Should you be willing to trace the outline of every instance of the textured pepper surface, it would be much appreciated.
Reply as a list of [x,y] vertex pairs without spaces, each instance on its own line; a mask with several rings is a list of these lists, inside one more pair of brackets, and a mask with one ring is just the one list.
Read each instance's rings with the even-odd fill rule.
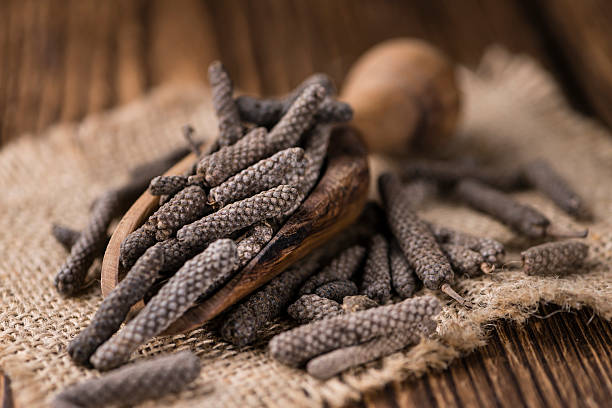
[[72,340],[68,348],[68,353],[74,361],[82,365],[87,365],[91,356],[99,346],[111,337],[120,327],[132,306],[142,299],[146,292],[154,283],[158,277],[163,264],[163,251],[158,246],[153,246],[145,252],[127,274],[102,302],[88,327]]
[[298,190],[294,187],[286,185],[281,185],[246,199],[236,202],[224,207],[218,211],[181,228],[177,234],[178,240],[189,245],[197,245],[204,242],[209,242],[215,239],[227,236],[231,233],[259,222],[284,214],[293,207],[298,197]]
[[406,192],[402,189],[402,185],[397,177],[386,173],[379,178],[379,187],[386,208],[388,224],[393,233],[409,264],[426,287],[433,290],[437,290],[445,283],[453,283],[454,275],[449,262],[437,243],[427,224],[419,218],[409,205],[409,197],[405,197]]
[[218,120],[219,134],[217,141],[219,146],[227,146],[233,144],[242,137],[242,127],[239,113],[233,98],[233,84],[227,72],[221,62],[216,61],[211,63],[208,69],[208,76],[211,87],[213,105]]
[[327,154],[331,133],[331,126],[316,125],[308,134],[305,141],[305,154],[307,161],[306,168],[301,185],[301,189],[303,196],[306,196],[315,185],[319,177]]
[[236,174],[218,186],[211,189],[209,194],[211,206],[222,207],[233,202],[249,197],[259,192],[264,191],[282,184],[290,184],[286,182],[288,174],[294,174],[303,175],[305,166],[304,155],[304,150],[300,148],[290,148],[279,152],[268,158],[262,160]]
[[153,195],[174,195],[185,187],[186,187],[188,182],[187,177],[180,175],[172,175],[168,176],[158,176],[152,179],[149,185],[149,192]]
[[240,240],[237,245],[237,252],[239,260],[239,266],[244,266],[272,239],[274,232],[272,227],[266,223],[261,223],[256,225],[249,231],[247,235]]
[[207,212],[207,196],[204,190],[200,186],[193,185],[185,188],[179,192],[166,203],[157,210],[151,217],[152,222],[156,230],[156,237],[157,241],[162,241],[169,238],[182,227],[202,217]]
[[390,252],[390,267],[391,271],[392,285],[396,293],[403,299],[412,297],[416,291],[418,283],[416,274],[409,264],[401,250],[396,243],[391,245]]
[[150,247],[157,242],[155,235],[156,232],[154,226],[147,220],[144,225],[143,225],[128,235],[122,242],[120,246],[120,263],[127,269],[131,268],[142,254]]
[[559,174],[544,160],[536,160],[524,166],[523,172],[527,182],[546,195],[560,208],[569,214],[580,219],[588,220],[592,219],[592,213],[584,201],[570,186],[564,178]]
[[550,221],[541,213],[532,207],[518,202],[508,195],[500,191],[494,189],[474,180],[463,180],[457,186],[456,191],[459,197],[472,207],[493,217],[518,232],[532,238],[541,238],[546,236]]
[[52,234],[57,241],[68,251],[70,251],[72,247],[76,242],[80,236],[80,232],[70,228],[56,224],[52,224]]
[[300,289],[299,295],[310,294],[318,287],[329,282],[340,280],[350,280],[352,276],[356,271],[360,265],[366,252],[364,247],[356,245],[345,250],[332,260],[329,265],[324,268],[320,272],[308,279]]
[[120,197],[117,191],[113,190],[104,194],[96,200],[92,210],[88,225],[83,229],[78,239],[74,244],[67,259],[60,269],[55,278],[55,285],[59,293],[65,296],[71,296],[82,287],[89,268],[99,251],[101,246],[105,244],[107,235],[107,229],[117,211],[120,204]]
[[359,312],[345,314],[314,322],[277,335],[269,342],[269,350],[272,357],[285,364],[292,366],[300,366],[312,358],[335,349],[356,345],[376,338],[399,332],[410,332],[430,324],[428,320],[439,313],[440,307],[439,301],[435,298],[430,296],[407,299],[399,303],[386,306],[382,306]]
[[312,85],[307,87],[297,99],[293,103],[288,111],[281,119],[271,130],[267,137],[267,142],[277,150],[282,150],[296,145],[304,132],[314,124],[314,115],[318,108],[326,93],[325,89],[319,85]]
[[386,239],[382,235],[378,234],[371,238],[371,241],[364,269],[363,278],[361,286],[361,292],[379,303],[384,304],[390,299],[391,293],[391,279],[389,261],[389,246]]
[[314,294],[315,294],[321,297],[336,301],[337,302],[342,302],[345,296],[352,296],[357,294],[358,290],[357,285],[353,282],[349,280],[336,280],[322,285],[315,289]]
[[183,314],[194,302],[197,298],[211,293],[227,281],[237,266],[238,260],[236,246],[232,240],[224,239],[213,242],[207,249],[184,264],[148,303],[141,312],[114,336],[96,350],[90,360],[98,370],[108,370],[125,363],[136,348],[154,336],[158,335]]
[[302,295],[296,302],[295,302],[288,307],[287,311],[289,316],[301,324],[303,324],[344,313],[342,306],[337,301],[314,294]]
[[481,275],[483,271],[482,267],[486,267],[485,261],[481,254],[466,247],[452,244],[442,244],[441,248],[446,255],[455,273],[462,275],[466,275],[469,277],[475,277]]
[[546,243],[532,247],[521,253],[523,264],[523,271],[529,275],[565,275],[579,270],[583,265],[588,254],[589,246],[582,242],[571,240]]
[[378,307],[379,305],[377,302],[364,295],[356,295],[352,296],[346,296],[343,300],[342,307],[345,312],[350,313],[369,309],[374,307]]
[[225,146],[213,153],[202,158],[197,165],[197,173],[203,175],[204,179],[209,187],[215,187],[230,177],[249,166],[277,151],[268,141],[265,128],[255,128],[233,145]]
[[242,346],[252,343],[257,340],[261,329],[273,319],[279,316],[295,297],[295,293],[301,284],[316,270],[318,263],[312,256],[303,261],[299,262],[288,268],[285,272],[274,278],[261,289],[251,295],[244,301],[231,310],[224,319],[225,321],[221,329],[221,334],[224,339],[238,346]]
[[451,244],[466,247],[481,254],[486,261],[493,264],[501,263],[505,255],[505,248],[503,244],[496,240],[484,237],[479,237],[466,233],[450,229],[436,224],[428,223],[429,226],[439,244]]
[[84,408],[105,407],[111,405],[131,406],[150,399],[155,399],[167,394],[178,392],[198,377],[201,367],[199,359],[189,351],[183,351],[172,355],[157,357],[150,360],[135,363],[102,376],[71,385],[56,395],[53,400],[52,407],[59,408],[80,407]]

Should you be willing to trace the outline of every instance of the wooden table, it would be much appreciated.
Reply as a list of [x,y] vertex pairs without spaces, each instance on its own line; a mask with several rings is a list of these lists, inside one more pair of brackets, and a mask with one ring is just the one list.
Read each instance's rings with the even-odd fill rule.
[[[348,0],[169,1],[7,0],[0,2],[0,146],[26,132],[36,132],[56,122],[77,120],[92,112],[104,110],[134,100],[157,85],[179,81],[205,81],[207,64],[217,57],[225,62],[240,88],[253,93],[271,94],[285,92],[314,70],[328,72],[339,84],[352,63],[364,50],[384,39],[396,36],[415,36],[427,39],[463,64],[474,65],[487,45],[498,41],[513,51],[529,53],[552,70],[575,107],[612,124],[612,53],[611,30],[612,3],[603,0],[571,1],[431,0],[427,2]],[[391,384],[379,392],[366,395],[361,405],[370,407],[421,406],[603,406],[612,404],[612,324],[592,315],[590,310],[566,313],[553,306],[541,306],[540,318],[532,318],[524,328],[500,321],[492,331],[489,345],[452,364],[448,370],[404,383]]]

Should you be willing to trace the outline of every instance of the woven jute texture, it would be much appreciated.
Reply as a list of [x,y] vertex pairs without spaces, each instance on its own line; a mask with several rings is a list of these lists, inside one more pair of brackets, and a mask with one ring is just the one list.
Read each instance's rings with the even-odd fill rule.
[[[597,124],[571,111],[551,78],[529,58],[510,55],[500,49],[490,49],[476,72],[460,70],[465,112],[459,135],[453,143],[453,150],[496,163],[519,163],[537,156],[547,158],[593,206],[597,219],[590,227],[591,269],[565,278],[528,277],[519,272],[503,271],[490,276],[458,282],[456,289],[478,306],[469,311],[448,302],[439,319],[439,337],[322,383],[303,372],[277,363],[266,356],[266,341],[241,350],[221,341],[207,326],[185,335],[151,340],[134,356],[135,360],[184,349],[192,350],[200,357],[203,367],[201,376],[186,392],[161,400],[163,406],[303,406],[338,405],[360,397],[364,391],[392,380],[421,375],[429,369],[445,367],[450,361],[487,342],[487,325],[500,318],[521,322],[537,310],[538,302],[550,302],[569,308],[589,307],[608,320],[612,318],[612,200],[612,135]],[[70,340],[87,324],[102,299],[97,281],[78,298],[64,299],[57,295],[52,278],[67,255],[50,235],[50,222],[59,222],[78,228],[84,226],[91,200],[107,188],[125,179],[127,168],[146,161],[182,144],[180,126],[191,122],[204,138],[213,136],[216,126],[206,89],[195,87],[158,90],[143,100],[104,114],[92,116],[79,124],[54,127],[38,138],[23,137],[0,150],[0,366],[11,377],[18,405],[26,407],[45,406],[54,392],[73,382],[98,374],[73,365],[65,350]],[[501,240],[512,249],[510,259],[529,244],[498,223],[459,204],[436,202],[422,213],[424,217],[450,227]],[[517,199],[535,206],[565,228],[579,226],[544,197],[529,190],[515,194]],[[280,320],[270,326],[268,338],[287,324]],[[208,394],[211,384],[216,390]]]

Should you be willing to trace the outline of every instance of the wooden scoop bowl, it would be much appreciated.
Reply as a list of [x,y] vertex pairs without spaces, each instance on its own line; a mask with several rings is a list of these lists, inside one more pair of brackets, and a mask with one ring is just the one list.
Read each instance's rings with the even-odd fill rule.
[[[345,126],[335,128],[331,137],[326,167],[318,183],[308,197],[262,250],[231,280],[211,297],[190,309],[163,334],[174,334],[183,333],[198,327],[215,317],[270,280],[296,261],[302,258],[353,222],[360,214],[367,198],[369,183],[369,174],[366,149],[360,137],[354,129]],[[103,296],[107,296],[120,280],[119,256],[121,242],[136,229],[157,209],[159,198],[145,192],[132,206],[121,220],[112,236],[104,256],[101,273],[101,287]],[[168,171],[166,175],[182,174],[193,162],[195,157],[190,154]],[[144,304],[140,302],[135,308],[141,308]]]

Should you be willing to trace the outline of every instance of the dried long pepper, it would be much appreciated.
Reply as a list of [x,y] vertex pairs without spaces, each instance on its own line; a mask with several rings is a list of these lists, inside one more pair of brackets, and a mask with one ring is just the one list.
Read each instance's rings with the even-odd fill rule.
[[454,280],[454,274],[448,260],[438,245],[431,231],[426,223],[418,217],[416,213],[410,208],[410,202],[398,178],[390,174],[384,174],[379,179],[379,187],[386,208],[388,224],[392,231],[409,264],[413,269],[426,288],[433,290],[441,290],[462,304],[466,301],[450,287]]
[[552,168],[549,163],[543,160],[536,160],[524,166],[523,172],[527,182],[546,195],[559,207],[567,213],[579,219],[588,220],[592,220],[592,213],[584,201],[570,186],[565,179]]
[[455,273],[461,275],[465,275],[469,277],[475,277],[480,275],[483,273],[491,273],[495,268],[493,265],[485,261],[481,254],[466,247],[453,244],[441,244],[440,246],[442,250],[446,255]]
[[264,128],[255,128],[242,138],[232,145],[222,147],[217,151],[202,158],[197,165],[197,174],[202,175],[208,187],[215,187],[230,177],[249,166],[266,157],[278,150],[269,142]]
[[55,239],[69,252],[77,241],[80,236],[80,232],[71,228],[57,224],[53,224],[51,232]]
[[197,245],[203,242],[209,242],[215,239],[227,236],[233,232],[265,220],[282,215],[292,208],[298,197],[298,192],[296,188],[286,185],[281,185],[248,198],[228,205],[216,212],[183,227],[177,233],[178,240],[189,245]]
[[297,321],[298,323],[303,324],[344,313],[342,306],[337,301],[322,297],[315,294],[302,295],[296,302],[295,302],[288,307],[287,312],[291,318]]
[[127,274],[102,302],[88,327],[72,340],[68,348],[68,353],[74,361],[82,365],[89,365],[89,359],[98,347],[112,336],[118,330],[125,319],[131,307],[143,298],[148,289],[152,286],[158,277],[164,262],[163,250],[157,246],[153,246],[145,252]]
[[570,240],[566,241],[551,242],[532,247],[521,253],[523,265],[523,271],[529,275],[565,275],[577,271],[583,266],[588,254],[589,246],[582,242]]
[[276,277],[229,312],[220,331],[224,339],[238,346],[242,346],[252,343],[257,340],[262,328],[272,320],[281,314],[294,297],[298,288],[316,269],[318,265],[316,258],[312,255],[304,261],[298,262]]
[[318,287],[329,282],[340,280],[347,280],[351,278],[360,265],[364,257],[366,251],[362,246],[356,245],[343,251],[336,257],[321,271],[306,281],[299,291],[299,296],[311,293]]
[[393,288],[398,295],[403,299],[408,298],[413,296],[417,289],[418,281],[415,273],[408,263],[403,253],[396,243],[392,243],[389,256],[390,260],[391,279]]
[[158,176],[152,179],[149,185],[149,192],[153,195],[174,195],[187,186],[188,182],[187,177],[180,175],[172,175],[170,176]]
[[295,174],[297,176],[303,175],[305,166],[304,155],[304,150],[300,148],[289,148],[279,152],[268,158],[262,160],[236,174],[218,186],[211,189],[209,193],[209,204],[219,208],[231,203],[251,196],[257,193],[264,191],[282,184],[296,184],[292,183],[288,183],[287,176]]
[[402,177],[406,179],[421,178],[433,180],[448,185],[453,185],[464,179],[468,178],[477,180],[490,186],[503,190],[510,190],[522,187],[523,181],[521,172],[517,169],[488,167],[480,166],[472,162],[468,161],[453,160],[449,161],[439,160],[419,160],[410,162],[402,168]]
[[492,264],[498,264],[503,261],[505,254],[505,249],[503,244],[498,241],[491,238],[479,237],[466,233],[458,231],[432,223],[427,223],[439,244],[451,244],[465,247],[480,253],[486,261]]
[[211,87],[213,105],[218,120],[219,134],[217,142],[220,147],[233,144],[242,137],[242,127],[238,110],[233,98],[233,84],[229,76],[221,62],[216,61],[211,63],[208,69],[208,76]]
[[558,230],[552,226],[548,218],[534,208],[528,205],[520,203],[508,195],[485,185],[477,181],[467,179],[461,181],[456,188],[457,195],[464,201],[475,209],[483,212],[495,218],[518,232],[531,238],[556,237],[583,237],[587,235],[587,230],[579,231],[567,231],[563,232]]
[[171,393],[179,392],[199,376],[201,367],[199,359],[192,352],[184,351],[178,353],[132,364],[99,377],[71,385],[56,395],[51,404],[53,408],[90,408],[105,407],[111,405],[133,406],[147,400],[158,398]]
[[345,296],[342,303],[342,307],[345,312],[350,313],[365,310],[379,306],[379,304],[365,295],[356,295],[352,296]]
[[141,312],[114,336],[96,350],[90,360],[98,370],[106,370],[119,366],[128,360],[132,352],[140,345],[149,339],[159,334],[183,314],[194,302],[200,296],[204,296],[211,293],[227,281],[237,266],[238,260],[236,246],[232,240],[222,239],[214,242],[207,249],[184,264],[179,270],[160,290],[149,302]]
[[359,312],[345,314],[317,321],[276,335],[269,343],[269,351],[272,357],[285,364],[292,366],[299,366],[314,357],[339,348],[351,346],[365,342],[381,336],[387,336],[393,333],[418,331],[425,327],[430,327],[428,321],[439,312],[440,308],[439,302],[435,297],[428,296],[404,300],[399,303],[375,308]]
[[271,240],[274,232],[272,227],[266,223],[260,223],[251,228],[247,235],[240,240],[237,245],[237,252],[239,260],[239,266],[244,266]]
[[315,123],[314,116],[318,108],[326,93],[325,89],[319,85],[311,85],[305,89],[302,93],[293,103],[288,111],[270,131],[267,137],[268,143],[273,147],[275,151],[282,150],[296,145],[303,133]]
[[327,154],[331,133],[331,126],[317,125],[307,135],[304,148],[307,161],[306,168],[300,190],[305,197],[315,185],[320,175],[321,170]]
[[337,302],[342,302],[345,296],[352,296],[357,294],[358,290],[357,285],[353,282],[349,280],[337,280],[335,281],[329,282],[318,287],[314,290],[314,294],[315,294],[321,297],[336,301]]
[[382,235],[378,234],[371,239],[367,258],[364,269],[363,278],[361,285],[361,292],[381,304],[385,303],[390,299],[391,293],[391,279],[389,261],[389,246],[386,239]]

